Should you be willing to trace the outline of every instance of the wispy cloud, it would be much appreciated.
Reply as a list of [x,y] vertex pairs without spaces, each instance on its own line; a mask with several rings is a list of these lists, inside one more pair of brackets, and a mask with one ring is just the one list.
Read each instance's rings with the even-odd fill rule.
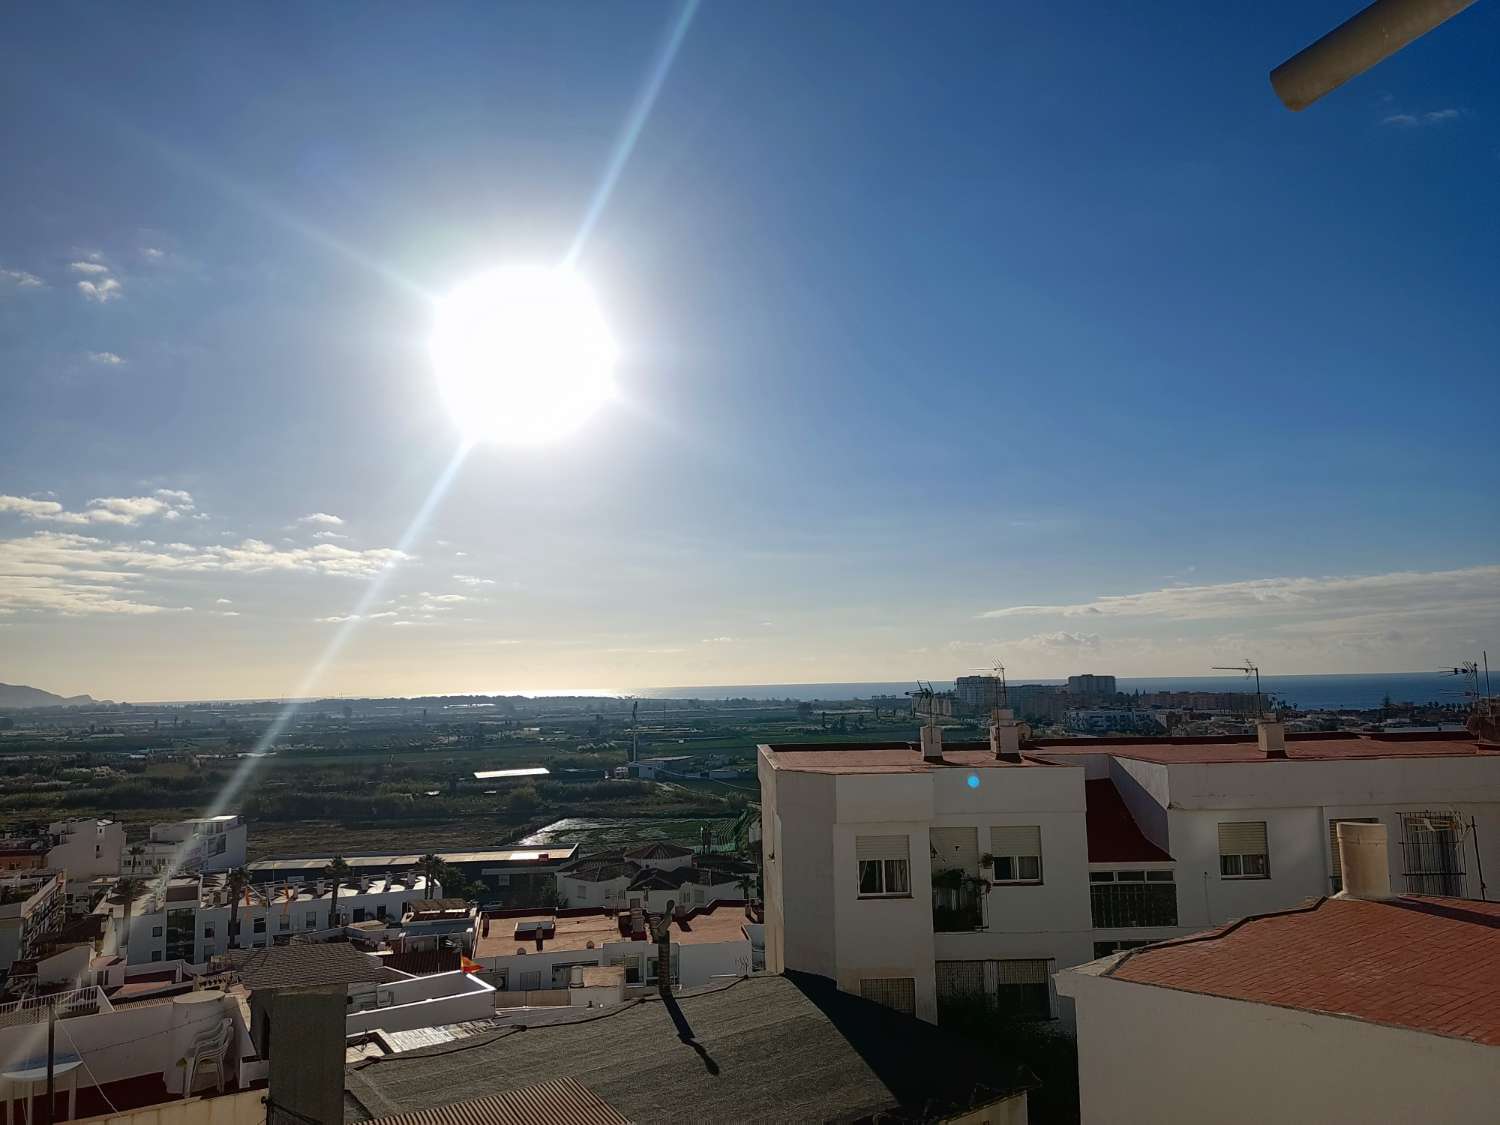
[[88,353],[88,358],[93,363],[105,366],[117,366],[126,363],[125,359],[117,353],[109,351],[94,351]]
[[1049,605],[1019,605],[986,611],[981,618],[1066,617],[1152,618],[1171,621],[1258,620],[1269,622],[1285,618],[1377,616],[1461,615],[1477,608],[1494,609],[1500,584],[1500,566],[1481,566],[1457,570],[1430,572],[1405,571],[1363,576],[1283,577],[1211,585],[1173,586],[1134,594],[1106,595],[1085,602]]
[[1463,114],[1461,110],[1452,107],[1421,113],[1400,113],[1387,116],[1380,123],[1385,126],[1399,128],[1414,128],[1424,126],[1438,125],[1456,120]]
[[347,535],[329,530],[323,530],[314,533],[313,538],[323,540],[345,540],[349,538]]
[[149,261],[156,262],[163,260],[166,256],[166,252],[160,248],[147,246],[141,249],[141,255]]
[[0,268],[0,293],[12,290],[34,290],[46,288],[46,283],[38,276],[26,271]]
[[156,517],[173,520],[194,512],[195,505],[190,493],[180,490],[160,489],[150,496],[94,498],[82,511],[71,511],[55,500],[0,495],[0,512],[13,512],[30,519],[75,525],[100,524],[134,525],[147,518]]
[[717,645],[734,643],[734,638],[731,636],[717,636],[715,637],[705,638],[699,643],[704,644],[712,644]]
[[469,575],[459,574],[454,574],[453,579],[462,584],[474,587],[489,585],[495,585],[495,579]]
[[161,612],[171,607],[146,593],[145,586],[181,575],[281,573],[367,579],[409,556],[396,549],[382,548],[359,551],[329,544],[283,550],[256,539],[244,539],[237,545],[195,545],[181,542],[158,545],[151,541],[119,543],[70,532],[36,531],[29,536],[0,541],[0,614],[26,610],[75,614],[140,614]]
[[312,525],[333,527],[342,526],[345,522],[340,516],[322,512],[315,512],[299,518],[296,522],[303,525]]
[[75,261],[70,263],[69,267],[73,272],[92,276],[109,273],[110,267],[98,261]]
[[98,281],[82,280],[77,282],[76,286],[81,295],[86,299],[97,303],[107,303],[116,299],[123,295],[123,288],[118,280],[112,277],[108,277]]

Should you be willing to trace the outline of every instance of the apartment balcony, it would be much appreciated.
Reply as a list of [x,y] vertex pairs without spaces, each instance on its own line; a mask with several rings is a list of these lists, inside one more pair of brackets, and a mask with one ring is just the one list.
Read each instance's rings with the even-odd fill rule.
[[970,932],[982,929],[984,925],[982,902],[982,882],[959,869],[933,874],[932,907],[934,932],[943,933]]

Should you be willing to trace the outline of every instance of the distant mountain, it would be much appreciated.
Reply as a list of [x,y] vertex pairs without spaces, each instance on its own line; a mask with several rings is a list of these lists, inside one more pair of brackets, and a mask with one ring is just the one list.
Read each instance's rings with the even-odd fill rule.
[[25,685],[13,685],[0,683],[0,708],[34,708],[75,706],[91,704],[95,702],[91,696],[85,695],[66,697]]

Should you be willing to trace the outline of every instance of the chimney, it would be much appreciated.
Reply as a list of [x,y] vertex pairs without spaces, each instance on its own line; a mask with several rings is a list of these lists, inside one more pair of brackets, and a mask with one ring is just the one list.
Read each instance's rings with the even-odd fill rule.
[[1287,759],[1285,741],[1285,726],[1280,720],[1269,718],[1257,719],[1257,735],[1259,748],[1267,759]]
[[1392,898],[1389,866],[1387,828],[1382,824],[1339,822],[1336,829],[1340,855],[1341,877],[1343,888],[1337,898],[1380,901]]
[[923,761],[940,763],[943,761],[941,728],[934,722],[930,722],[921,728],[921,745]]
[[990,728],[990,741],[991,751],[997,759],[1010,762],[1021,762],[1020,748],[1022,731],[1022,725],[1015,720],[1013,712],[1010,708],[997,708],[992,713],[992,720]]

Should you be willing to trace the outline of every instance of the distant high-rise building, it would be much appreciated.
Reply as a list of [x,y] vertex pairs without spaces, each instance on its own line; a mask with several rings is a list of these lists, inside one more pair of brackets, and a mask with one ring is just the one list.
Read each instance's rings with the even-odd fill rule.
[[1070,693],[1087,696],[1103,696],[1117,694],[1116,677],[1109,675],[1082,674],[1068,677],[1067,686]]
[[1002,681],[998,676],[990,675],[959,676],[955,682],[955,693],[958,715],[986,715],[994,709],[1002,706]]

